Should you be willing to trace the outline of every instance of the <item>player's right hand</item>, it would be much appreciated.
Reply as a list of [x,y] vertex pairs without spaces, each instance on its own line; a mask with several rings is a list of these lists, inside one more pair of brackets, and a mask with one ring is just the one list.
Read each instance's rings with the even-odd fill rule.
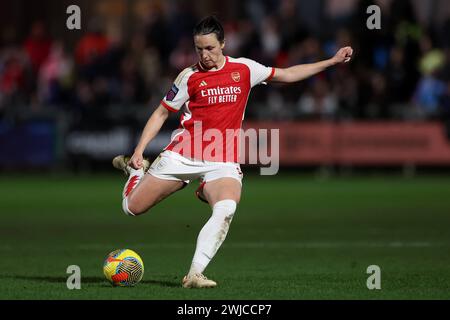
[[137,153],[135,152],[132,156],[128,162],[128,165],[135,169],[139,169],[143,167],[143,154],[141,153]]

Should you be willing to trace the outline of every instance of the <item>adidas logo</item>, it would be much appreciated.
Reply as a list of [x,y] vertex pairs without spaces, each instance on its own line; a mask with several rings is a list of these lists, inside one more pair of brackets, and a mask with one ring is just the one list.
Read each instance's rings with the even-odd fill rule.
[[199,86],[200,87],[208,86],[207,85],[206,80],[205,82],[204,80],[202,81],[201,82]]

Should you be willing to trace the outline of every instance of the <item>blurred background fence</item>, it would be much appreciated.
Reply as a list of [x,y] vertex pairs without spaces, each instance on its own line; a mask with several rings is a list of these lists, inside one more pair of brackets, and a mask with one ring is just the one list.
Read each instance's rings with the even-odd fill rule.
[[[64,170],[89,170],[106,167],[113,155],[131,152],[148,117],[168,90],[176,76],[183,68],[197,62],[191,35],[194,24],[204,16],[215,12],[225,26],[226,36],[225,54],[236,57],[245,56],[270,66],[282,67],[321,60],[332,56],[340,46],[350,45],[355,48],[353,63],[332,68],[311,79],[292,85],[271,84],[254,88],[246,110],[246,127],[263,128],[280,128],[280,165],[299,166],[414,166],[418,165],[450,167],[450,3],[446,0],[329,0],[205,1],[107,0],[84,1],[48,0],[41,1],[1,0],[0,5],[0,171],[41,168]],[[157,139],[150,144],[147,153],[152,157],[168,143],[172,130],[177,128],[178,116],[172,116]],[[81,30],[67,30],[66,25],[66,7],[76,3],[81,9]],[[373,3],[381,7],[381,30],[368,30],[366,8]]]

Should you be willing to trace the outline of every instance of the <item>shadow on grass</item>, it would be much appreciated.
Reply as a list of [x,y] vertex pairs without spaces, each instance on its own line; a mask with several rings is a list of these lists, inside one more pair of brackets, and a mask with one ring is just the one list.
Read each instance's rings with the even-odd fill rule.
[[[12,276],[4,275],[0,275],[0,279],[13,279],[33,281],[53,283],[66,283],[68,277],[46,276],[28,276],[18,275]],[[138,284],[155,285],[165,287],[181,287],[181,283],[173,281],[149,280],[143,280]],[[101,277],[81,277],[81,283],[96,284],[104,284],[104,286],[111,287],[111,286],[105,278]]]

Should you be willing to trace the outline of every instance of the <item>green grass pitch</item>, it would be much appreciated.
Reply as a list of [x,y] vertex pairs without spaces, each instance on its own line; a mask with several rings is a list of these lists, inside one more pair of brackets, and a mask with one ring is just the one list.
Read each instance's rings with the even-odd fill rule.
[[[450,177],[425,177],[407,178],[388,176],[318,179],[311,175],[282,174],[275,176],[245,176],[243,196],[226,240],[205,274],[218,282],[218,288],[205,290],[189,290],[181,288],[181,280],[189,267],[194,250],[197,234],[210,215],[210,208],[194,198],[195,183],[160,204],[145,215],[135,218],[124,215],[121,210],[121,192],[125,178],[119,174],[75,177],[61,176],[3,176],[0,180],[0,216],[0,299],[284,299],[450,299]],[[120,248],[129,248],[138,252],[144,260],[145,272],[142,282],[133,288],[112,288],[102,275],[102,263],[108,252]],[[68,290],[66,285],[68,265],[78,265],[81,269],[81,290]],[[378,265],[381,269],[381,290],[368,290],[366,286],[368,265]]]

